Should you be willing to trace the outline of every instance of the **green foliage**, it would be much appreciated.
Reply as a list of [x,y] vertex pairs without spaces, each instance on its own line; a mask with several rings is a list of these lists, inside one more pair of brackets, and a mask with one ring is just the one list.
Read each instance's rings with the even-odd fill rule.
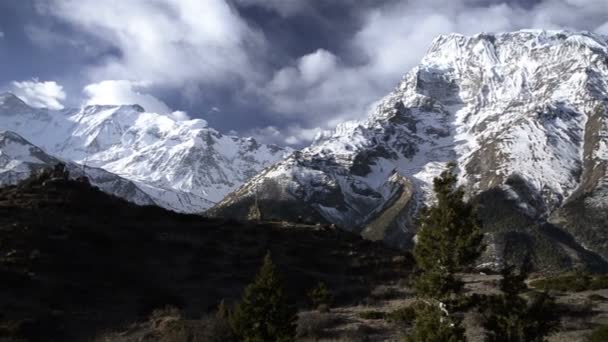
[[212,342],[216,341],[219,342],[229,342],[237,340],[234,332],[231,326],[230,321],[232,313],[229,307],[225,303],[223,299],[218,306],[215,316],[204,317],[202,324],[205,328],[205,336],[204,340]]
[[324,282],[320,281],[317,286],[308,292],[308,295],[314,307],[314,308],[318,308],[323,305],[323,306],[330,307],[333,301],[333,295],[332,295]]
[[603,325],[594,329],[588,337],[587,341],[592,342],[603,342],[608,341],[608,325]]
[[391,312],[386,315],[386,319],[391,322],[396,323],[402,325],[410,325],[415,321],[416,317],[416,312],[414,306],[407,306],[395,310]]
[[564,292],[579,292],[591,290],[599,290],[608,288],[608,275],[603,275],[593,276],[583,273],[576,273],[540,279],[530,282],[531,287],[547,290],[552,290]]
[[414,329],[412,334],[406,337],[406,342],[458,342],[465,341],[465,331],[461,324],[460,320],[451,315],[447,314],[441,303],[437,302],[432,304],[422,303],[418,303],[415,307],[415,314],[416,318],[414,324]]
[[[417,237],[417,242],[414,249],[414,256],[418,266],[423,271],[416,284],[418,295],[440,299],[447,298],[461,290],[462,283],[455,277],[455,273],[464,270],[479,257],[483,250],[482,241],[483,236],[480,230],[479,221],[472,205],[464,201],[464,190],[457,186],[457,178],[451,169],[443,172],[439,177],[434,180],[434,190],[438,203],[422,212]],[[454,167],[453,163],[450,167]]]
[[608,298],[605,297],[596,293],[595,293],[588,295],[588,299],[595,302],[602,302],[608,300]]
[[461,298],[463,283],[456,275],[457,272],[464,271],[480,256],[483,249],[482,241],[483,236],[480,230],[480,223],[472,205],[464,201],[464,190],[457,186],[457,178],[453,171],[455,165],[451,163],[448,170],[444,171],[439,177],[434,179],[434,190],[437,200],[435,205],[423,211],[421,215],[416,244],[413,252],[417,265],[421,272],[416,281],[416,288],[418,296],[428,299],[415,305],[414,312],[415,317],[413,333],[407,337],[408,341],[416,342],[429,341],[448,342],[465,340],[464,329],[461,325],[461,319],[453,312],[458,309]]
[[357,314],[360,318],[368,320],[374,320],[385,319],[387,313],[380,311],[368,310],[370,311],[364,311]]
[[532,297],[529,301],[521,295],[528,290],[525,281],[527,277],[527,268],[523,268],[518,274],[514,273],[513,267],[508,267],[503,270],[500,285],[501,295],[492,296],[487,299],[487,306],[482,309],[484,316],[484,326],[488,332],[487,341],[492,342],[536,342],[545,341],[545,337],[557,326],[558,321],[557,312],[554,301],[547,293],[540,293]]
[[290,305],[284,293],[283,287],[269,253],[268,253],[253,283],[246,287],[242,300],[236,307],[230,318],[233,329],[241,341],[250,342],[279,341],[293,341],[295,336],[296,308]]

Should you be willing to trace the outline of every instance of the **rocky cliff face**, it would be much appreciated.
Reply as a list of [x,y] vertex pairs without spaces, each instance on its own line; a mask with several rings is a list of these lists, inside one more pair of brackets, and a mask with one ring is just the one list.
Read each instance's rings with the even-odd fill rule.
[[500,34],[482,34],[470,37],[453,34],[437,38],[420,64],[407,74],[395,90],[385,97],[365,121],[344,123],[333,131],[322,133],[312,145],[259,174],[212,209],[212,215],[241,215],[255,202],[266,217],[281,219],[298,218],[335,223],[346,229],[405,247],[411,245],[415,230],[412,219],[419,208],[432,201],[431,182],[451,160],[457,163],[460,180],[473,200],[479,201],[480,213],[488,233],[488,261],[495,262],[537,253],[538,264],[568,266],[604,264],[608,254],[607,190],[608,186],[608,38],[588,33],[574,33],[559,31],[520,31]]
[[161,206],[180,212],[201,212],[211,206],[265,167],[281,159],[290,150],[271,145],[260,144],[250,138],[241,138],[223,135],[206,125],[204,120],[177,121],[168,116],[145,112],[139,105],[123,106],[88,106],[83,108],[58,111],[31,108],[12,94],[2,94],[0,98],[0,129],[15,132],[50,155],[93,168],[102,169],[129,180]]

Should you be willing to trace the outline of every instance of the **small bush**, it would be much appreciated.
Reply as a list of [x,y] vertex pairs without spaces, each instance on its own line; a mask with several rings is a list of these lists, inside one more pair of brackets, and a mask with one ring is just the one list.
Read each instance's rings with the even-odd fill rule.
[[324,282],[319,282],[316,287],[309,291],[308,295],[312,303],[314,308],[318,309],[322,306],[329,308],[333,301],[333,296],[328,289]]
[[[528,268],[526,264],[515,274],[513,265],[503,269],[500,284],[501,294],[488,297],[484,306],[480,310],[483,316],[483,326],[488,331],[487,341],[492,342],[542,342],[557,327],[559,320],[557,313],[558,309],[553,298],[546,293],[530,292],[525,282],[528,274]],[[529,299],[524,298],[522,294],[528,292]]]
[[235,335],[229,323],[228,319],[224,318],[219,314],[206,316],[201,319],[201,341],[214,342],[227,342],[236,341]]
[[440,303],[431,304],[419,303],[415,305],[415,313],[416,317],[414,323],[414,328],[411,335],[406,337],[406,342],[424,342],[435,341],[456,342],[465,340],[465,331],[461,324],[461,320],[456,317],[448,315],[443,311]]
[[357,316],[363,319],[370,320],[375,320],[384,319],[386,318],[386,314],[385,312],[377,311],[369,310],[371,311],[364,311],[357,314]]
[[337,337],[336,341],[343,342],[369,342],[369,335],[373,334],[373,329],[367,326],[358,325],[355,329],[350,329],[343,332]]
[[339,318],[327,313],[321,313],[312,311],[314,312],[305,312],[300,314],[297,325],[296,334],[297,338],[305,338],[320,339],[328,336],[327,330],[339,324],[340,322]]
[[594,290],[607,289],[608,287],[608,275],[600,275],[602,276],[597,276],[592,278],[589,288],[589,290]]
[[608,298],[605,297],[601,295],[597,294],[593,293],[595,294],[590,294],[587,298],[592,301],[599,302],[606,301]]
[[587,341],[592,342],[603,342],[608,341],[608,325],[603,325],[594,329],[588,337]]
[[386,317],[387,320],[393,323],[401,325],[412,325],[416,317],[416,312],[413,306],[408,306],[393,311],[387,314]]
[[175,306],[167,305],[166,307],[154,309],[150,315],[150,320],[152,321],[163,318],[172,317],[178,319],[182,318],[182,314],[180,310],[176,307]]
[[565,275],[540,279],[530,282],[530,286],[536,288],[546,290],[551,290],[565,292],[578,292],[588,290],[591,283],[591,278],[587,275],[572,274],[570,275]]
[[583,291],[604,289],[608,288],[608,275],[603,275],[593,276],[586,274],[570,274],[561,276],[539,279],[531,282],[530,286],[537,288],[548,290],[552,290],[564,292],[579,292]]

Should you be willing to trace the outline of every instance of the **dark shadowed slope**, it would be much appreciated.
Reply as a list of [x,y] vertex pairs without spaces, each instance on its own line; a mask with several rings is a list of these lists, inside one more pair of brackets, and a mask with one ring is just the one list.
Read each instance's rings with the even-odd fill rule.
[[179,307],[190,317],[197,318],[216,307],[220,299],[235,300],[253,277],[264,254],[269,250],[285,277],[290,297],[301,306],[306,304],[306,292],[322,279],[334,290],[337,301],[346,304],[360,300],[368,294],[372,285],[384,281],[396,281],[404,276],[407,263],[394,258],[398,253],[348,233],[324,227],[306,227],[277,223],[241,224],[235,221],[213,220],[193,215],[181,215],[155,207],[140,207],[104,193],[84,182],[45,179],[38,177],[0,190],[0,337],[19,338],[35,341],[82,341],[98,335],[103,331],[119,329],[146,317],[152,310],[169,304]]

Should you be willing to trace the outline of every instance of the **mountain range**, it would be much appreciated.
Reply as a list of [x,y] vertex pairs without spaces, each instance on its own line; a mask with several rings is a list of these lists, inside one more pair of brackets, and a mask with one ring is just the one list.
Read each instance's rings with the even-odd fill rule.
[[259,143],[253,139],[223,135],[199,119],[178,121],[170,116],[147,112],[140,105],[94,106],[56,111],[32,108],[11,93],[0,95],[0,183],[14,183],[40,168],[63,161],[75,178],[84,175],[103,190],[138,204],[155,204],[175,211],[241,219],[257,219],[333,224],[372,240],[407,249],[414,244],[419,210],[433,203],[433,179],[454,162],[460,182],[470,200],[476,203],[484,230],[487,247],[479,266],[495,267],[505,262],[531,258],[537,267],[548,270],[578,267],[608,270],[608,37],[586,32],[524,30],[515,32],[468,36],[453,34],[436,37],[423,60],[404,76],[395,89],[378,103],[365,120],[346,122],[319,134],[311,145],[299,151]]
[[470,199],[478,204],[478,213],[484,225],[487,246],[484,261],[488,267],[509,260],[532,258],[537,266],[547,268],[606,267],[608,250],[608,38],[587,32],[545,31],[526,31],[468,36],[456,34],[444,35],[435,39],[426,55],[376,107],[366,120],[348,122],[318,136],[313,144],[258,174],[208,212],[213,215],[245,218],[254,209],[266,219],[307,221],[332,223],[372,239],[407,248],[411,247],[415,238],[416,212],[433,201],[432,181],[451,162],[455,162],[459,178]]
[[[102,189],[139,204],[155,204],[178,212],[201,213],[265,167],[282,158],[291,149],[261,144],[251,138],[240,138],[221,134],[199,119],[179,121],[169,116],[146,112],[140,105],[106,106],[87,106],[75,109],[55,110],[32,108],[10,92],[0,95],[0,139],[8,145],[0,148],[0,182],[15,182],[26,177],[33,170],[53,164],[60,160],[67,163],[75,177],[84,173],[96,185],[105,184]],[[108,182],[117,183],[109,187]]]

